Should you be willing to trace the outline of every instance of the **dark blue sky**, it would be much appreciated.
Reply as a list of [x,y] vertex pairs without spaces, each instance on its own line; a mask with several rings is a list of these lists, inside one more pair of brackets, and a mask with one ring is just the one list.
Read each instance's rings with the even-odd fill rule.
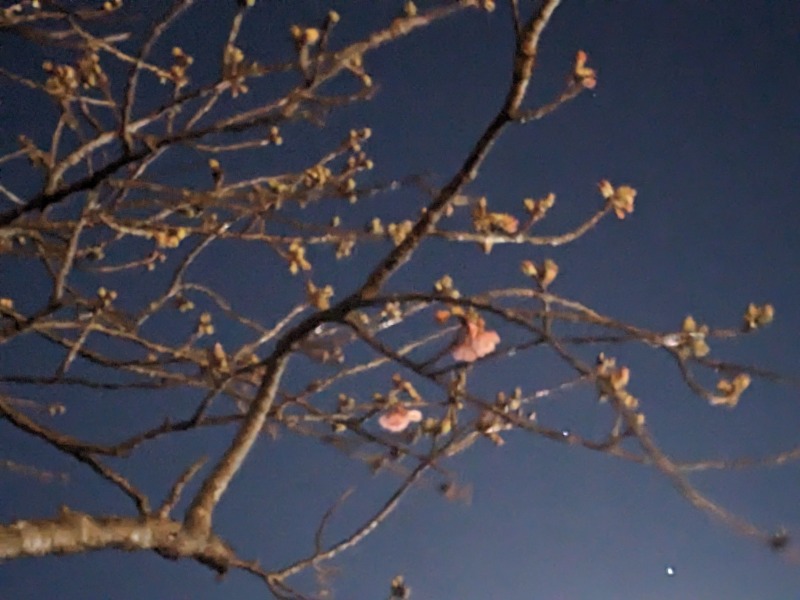
[[[712,344],[715,358],[760,365],[796,376],[800,362],[800,201],[800,4],[791,0],[565,0],[546,30],[527,106],[535,106],[559,92],[578,48],[587,51],[599,75],[599,86],[542,121],[507,130],[467,193],[487,196],[493,208],[522,215],[521,199],[556,193],[559,200],[540,230],[552,234],[576,226],[602,204],[595,185],[602,177],[637,188],[636,211],[626,220],[607,219],[581,240],[560,249],[502,246],[486,257],[476,246],[427,242],[391,283],[392,289],[427,290],[433,280],[448,272],[465,293],[521,283],[519,260],[553,257],[562,268],[554,291],[616,318],[658,331],[676,330],[687,313],[718,327],[738,326],[747,302],[774,303],[777,322],[756,336]],[[800,566],[696,511],[656,470],[515,431],[500,448],[483,441],[448,464],[472,490],[471,503],[445,501],[432,483],[413,490],[395,514],[360,546],[333,563],[332,583],[338,598],[382,598],[393,575],[403,572],[417,599],[672,600],[683,599],[788,600],[800,597]],[[374,132],[367,148],[375,163],[375,182],[424,173],[439,185],[457,169],[502,102],[508,84],[513,46],[506,2],[492,14],[467,11],[366,57],[366,67],[380,88],[375,100],[333,112],[323,130],[304,125],[284,127],[285,145],[267,156],[228,166],[230,178],[295,167],[337,143],[352,127],[370,126]],[[378,506],[401,480],[387,472],[374,477],[360,464],[310,439],[286,435],[259,443],[218,508],[217,527],[243,556],[276,566],[308,553],[321,515],[352,485],[357,489],[331,524],[329,536],[337,539]],[[769,455],[800,443],[798,389],[757,379],[734,411],[710,407],[686,388],[673,362],[644,344],[613,349],[633,371],[631,390],[640,398],[654,436],[670,454],[681,460]],[[101,554],[16,561],[0,566],[0,600],[42,597],[69,600],[264,598],[263,586],[250,576],[232,573],[219,583],[197,564],[168,562],[154,555]],[[62,504],[86,511],[122,512],[125,500],[85,468],[0,423],[0,458],[68,472],[69,484],[44,484],[0,469],[0,520],[49,516]],[[354,40],[397,14],[402,1],[264,1],[249,13],[240,46],[266,63],[291,51],[290,23],[315,24],[332,7],[343,16],[333,44]],[[158,419],[164,409],[188,412],[192,394],[83,392],[1,385],[9,394],[68,405],[60,426],[81,437],[108,441]],[[762,527],[800,533],[798,465],[776,468],[695,474],[691,479],[702,492]],[[249,247],[227,246],[197,268],[196,279],[224,285],[232,304],[269,325],[300,296],[301,284]],[[159,440],[139,451],[121,469],[157,499],[194,456],[220,453],[234,432],[221,429]],[[473,377],[474,391],[488,394],[517,385],[531,392],[563,374],[543,352],[483,364]],[[216,55],[235,2],[203,2],[190,10],[173,33],[196,60]],[[544,400],[538,408],[547,425],[601,436],[607,422],[592,395],[583,391]],[[0,152],[14,149],[18,132],[44,136],[49,121],[39,117],[30,97],[4,79],[0,88]],[[347,213],[351,223],[412,218],[429,199],[412,188],[361,202]],[[33,307],[47,292],[31,267],[0,257],[0,295]],[[57,365],[59,356],[33,339],[0,346],[0,375]],[[360,248],[353,260],[323,279],[342,293],[358,285],[388,244]],[[0,47],[1,66],[30,73],[44,58],[8,35]],[[208,181],[204,158],[189,154],[164,165],[160,176]],[[0,165],[0,182],[26,196],[35,188],[13,165]],[[297,367],[286,380],[288,390],[307,382],[307,373]],[[159,7],[158,1],[132,2],[131,14]],[[163,280],[156,274],[135,284],[145,290]],[[366,378],[354,392],[368,394],[377,380]],[[236,343],[237,332],[218,331],[225,345]],[[314,265],[333,265],[320,252]]]

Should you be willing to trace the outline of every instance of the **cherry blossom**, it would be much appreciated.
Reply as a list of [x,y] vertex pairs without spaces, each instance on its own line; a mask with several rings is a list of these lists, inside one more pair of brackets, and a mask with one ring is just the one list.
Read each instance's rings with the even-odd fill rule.
[[467,320],[465,326],[464,339],[453,349],[452,354],[453,358],[458,361],[468,362],[472,362],[494,351],[496,345],[500,342],[500,338],[496,331],[489,330],[485,330],[485,323],[481,318],[476,321]]
[[402,432],[413,422],[420,422],[422,419],[422,413],[418,410],[414,409],[410,410],[406,408],[403,404],[393,404],[378,420],[380,426],[384,429],[391,432]]

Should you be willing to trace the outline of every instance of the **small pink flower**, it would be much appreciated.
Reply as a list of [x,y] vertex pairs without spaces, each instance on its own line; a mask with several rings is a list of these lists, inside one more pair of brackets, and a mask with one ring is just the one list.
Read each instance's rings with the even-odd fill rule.
[[453,358],[457,361],[472,362],[494,351],[496,346],[500,342],[500,338],[496,331],[488,330],[484,330],[485,324],[482,319],[475,322],[468,320],[466,322],[466,329],[463,340],[453,349],[452,354]]
[[395,404],[388,409],[379,419],[379,425],[384,429],[391,432],[402,432],[413,422],[420,422],[422,419],[422,413],[418,410],[412,409],[411,411],[401,404]]

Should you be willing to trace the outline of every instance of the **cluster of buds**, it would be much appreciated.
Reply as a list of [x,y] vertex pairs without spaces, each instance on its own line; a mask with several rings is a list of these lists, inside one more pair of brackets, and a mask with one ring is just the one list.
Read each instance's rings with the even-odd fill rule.
[[459,411],[464,408],[463,402],[460,398],[464,391],[465,379],[462,373],[451,380],[448,384],[448,404],[445,414],[441,418],[429,417],[423,420],[420,427],[421,433],[433,436],[445,436],[449,434],[457,424]]
[[614,188],[608,180],[601,180],[598,185],[599,190],[601,194],[607,201],[609,205],[613,208],[616,215],[619,219],[624,219],[626,215],[632,213],[634,209],[634,203],[637,192],[634,188],[624,185]]
[[477,7],[487,12],[493,12],[496,8],[496,4],[495,0],[461,0],[462,4],[468,6],[472,6]]
[[[294,24],[290,29],[291,35],[295,43],[295,47],[298,57],[298,62],[300,70],[305,76],[308,83],[313,77],[311,55],[312,49],[321,42],[323,35],[319,29],[303,27]],[[329,14],[329,25],[331,23]]]
[[375,217],[368,223],[365,229],[367,233],[374,235],[384,235],[385,231],[383,224],[379,218]]
[[49,75],[45,83],[45,88],[48,93],[62,100],[71,97],[80,86],[80,78],[76,69],[69,65],[55,65],[52,61],[46,60],[42,65],[43,70]]
[[21,15],[27,6],[30,6],[32,9],[37,10],[41,8],[41,4],[40,0],[29,0],[26,2],[19,2],[0,10],[0,14],[8,20],[16,15]]
[[[503,391],[499,391],[496,396],[494,405],[505,413],[519,411],[522,406],[523,401],[522,390],[520,387],[516,387],[510,396]],[[531,420],[535,420],[535,413],[532,413],[532,416],[527,417]]]
[[498,433],[502,431],[511,429],[514,426],[500,415],[492,411],[484,410],[481,414],[475,426],[476,430],[491,440],[495,445],[500,446],[504,445],[505,441]]
[[231,88],[231,93],[234,98],[241,94],[247,93],[249,89],[245,82],[247,71],[247,67],[243,51],[239,48],[233,45],[226,46],[223,58],[223,78],[229,81]]
[[472,211],[472,219],[475,230],[479,233],[487,233],[500,232],[511,235],[516,234],[519,227],[519,222],[517,218],[512,215],[507,213],[491,212],[488,209],[488,203],[486,197],[481,197],[475,204]]
[[403,311],[400,302],[387,302],[384,306],[379,315],[381,320],[385,322],[388,321],[399,321],[403,316]]
[[170,69],[170,73],[172,80],[178,88],[182,87],[188,84],[189,81],[186,72],[188,68],[194,61],[193,57],[185,53],[183,49],[177,46],[172,48],[172,55],[174,59],[174,64]]
[[157,267],[157,263],[164,263],[167,259],[166,254],[155,249],[146,259],[146,270],[153,272]]
[[370,170],[374,168],[374,162],[363,152],[359,152],[354,156],[350,156],[347,161],[346,166],[346,170]]
[[770,304],[766,304],[759,306],[751,302],[747,308],[743,320],[743,327],[746,332],[751,331],[769,324],[773,321],[775,312],[774,307]]
[[630,380],[630,369],[626,366],[617,367],[616,359],[612,357],[607,357],[602,353],[598,355],[595,372],[596,381],[600,400],[601,402],[605,401],[611,396],[617,399],[628,410],[637,410],[639,406],[639,401],[631,394],[626,389]]
[[160,230],[156,231],[151,234],[152,239],[156,242],[156,246],[160,248],[177,248],[182,240],[184,240],[190,233],[188,228],[184,227],[178,227],[174,228],[168,228],[165,230]]
[[712,406],[726,406],[732,408],[738,404],[741,394],[748,388],[751,383],[751,377],[745,373],[740,373],[733,378],[733,380],[721,379],[717,385],[717,390],[721,395],[712,395],[709,399]]
[[434,283],[434,289],[436,293],[450,298],[457,299],[461,297],[460,292],[455,288],[453,278],[449,275],[445,275]]
[[13,310],[14,304],[12,299],[5,297],[0,297],[0,311],[9,311]]
[[351,256],[356,244],[356,238],[353,236],[345,236],[338,241],[335,250],[335,256],[337,260],[340,260]]
[[448,407],[447,414],[441,419],[430,417],[423,420],[420,426],[422,433],[434,436],[444,436],[449,434],[452,430],[456,422],[456,413],[454,407]]
[[534,278],[538,283],[541,289],[545,290],[551,285],[558,275],[559,268],[556,262],[551,259],[545,259],[541,265],[537,265],[532,260],[525,260],[521,262],[521,270],[524,275]]
[[57,65],[49,60],[43,61],[42,68],[49,76],[45,83],[45,88],[48,93],[62,100],[72,97],[80,86],[87,89],[107,84],[108,80],[100,65],[100,55],[94,51],[88,51],[77,61],[77,69],[69,65]]
[[305,170],[303,176],[303,184],[309,188],[319,188],[325,185],[331,177],[331,170],[323,164],[317,164]]
[[197,325],[196,332],[197,336],[210,335],[214,335],[215,329],[212,320],[211,313],[205,312],[200,315]]
[[[495,399],[494,406],[504,414],[509,414],[520,420],[536,421],[538,415],[534,410],[527,413],[523,410],[523,405],[524,401],[521,387],[516,387],[510,396],[502,391],[498,392]],[[482,417],[485,422],[486,416]],[[496,416],[496,413],[490,413],[492,414]]]
[[350,130],[348,138],[345,142],[345,146],[350,150],[354,152],[360,152],[362,148],[361,144],[370,138],[372,134],[371,128],[363,128],[358,130],[354,129]]
[[318,43],[321,37],[321,33],[319,29],[313,28],[303,28],[297,25],[293,25],[290,29],[290,33],[298,48],[305,46],[312,46]]
[[196,307],[194,302],[190,300],[184,296],[178,296],[175,300],[175,305],[179,312],[183,313],[188,312],[192,310]]
[[531,223],[534,223],[544,218],[549,210],[554,206],[556,198],[554,193],[549,193],[546,197],[537,200],[530,198],[523,199],[523,203],[525,210],[529,213]]
[[387,231],[395,246],[399,246],[411,232],[415,223],[410,220],[405,220],[399,223],[389,223],[387,226]]
[[408,600],[411,595],[410,589],[405,583],[402,575],[397,575],[392,580],[390,588],[390,600]]
[[334,290],[332,286],[328,285],[321,287],[317,287],[310,279],[306,284],[307,296],[308,300],[311,305],[319,310],[326,310],[330,308],[330,300],[334,294]]
[[681,329],[684,335],[682,340],[678,347],[681,354],[685,357],[690,357],[701,358],[705,356],[710,352],[710,348],[706,340],[710,328],[706,325],[699,325],[690,314],[683,321]]
[[94,51],[88,51],[78,60],[78,72],[83,87],[88,89],[106,85],[108,82],[108,78],[100,66],[100,57],[98,53]]
[[305,258],[306,249],[300,240],[293,240],[288,249],[289,270],[294,275],[301,271],[309,271],[312,267],[311,263]]
[[268,133],[267,139],[269,143],[274,145],[279,146],[283,144],[283,139],[280,133],[280,129],[276,126],[271,126]]
[[109,307],[118,296],[117,292],[113,290],[109,290],[104,287],[100,287],[97,291],[98,305],[99,308],[105,308]]
[[65,414],[67,409],[63,404],[57,403],[52,403],[47,406],[47,411],[49,416],[53,417],[60,416]]
[[106,0],[103,4],[103,10],[107,12],[111,12],[120,9],[123,5],[123,0]]
[[348,137],[344,142],[343,147],[353,153],[348,157],[346,162],[343,166],[339,177],[339,181],[337,189],[342,196],[348,197],[351,203],[355,203],[358,198],[355,192],[357,186],[353,175],[364,170],[370,170],[374,168],[374,163],[362,149],[362,143],[371,137],[372,132],[368,127],[360,130],[351,130]]
[[207,349],[207,356],[209,368],[215,372],[227,373],[230,371],[230,367],[227,355],[221,343],[220,342],[216,342],[213,347]]

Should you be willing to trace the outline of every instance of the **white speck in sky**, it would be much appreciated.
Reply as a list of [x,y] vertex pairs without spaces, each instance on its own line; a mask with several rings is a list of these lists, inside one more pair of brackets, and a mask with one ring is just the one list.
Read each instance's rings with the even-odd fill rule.
[[667,566],[665,570],[666,574],[671,577],[672,576],[674,576],[676,572],[674,567],[670,566]]

